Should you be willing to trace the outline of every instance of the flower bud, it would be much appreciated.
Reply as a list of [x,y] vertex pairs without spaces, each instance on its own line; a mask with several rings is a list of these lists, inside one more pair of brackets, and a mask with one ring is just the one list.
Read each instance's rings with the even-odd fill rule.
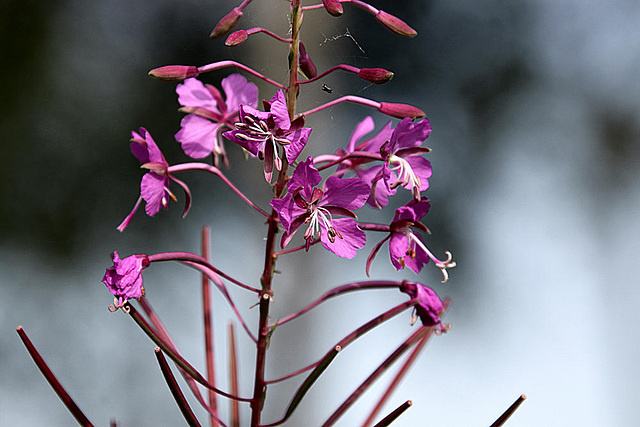
[[232,33],[228,36],[225,42],[225,45],[230,47],[239,45],[246,41],[248,37],[248,32],[245,30],[240,30]]
[[325,8],[329,14],[335,17],[340,17],[343,13],[343,8],[341,4],[338,0],[322,0],[322,2]]
[[151,70],[148,74],[153,77],[161,80],[168,81],[182,81],[186,79],[198,76],[199,74],[198,68],[194,66],[171,65],[167,66],[161,67]]
[[387,28],[394,33],[406,37],[413,37],[417,35],[417,32],[403,21],[396,17],[386,12],[380,10],[376,13],[375,18]]
[[408,117],[412,119],[421,118],[427,115],[420,109],[409,104],[395,103],[380,102],[380,106],[378,107],[378,111],[389,116],[399,118],[403,118]]
[[299,44],[299,65],[300,69],[305,76],[309,79],[317,76],[317,70],[313,62],[310,57],[306,52],[306,49],[301,41]]
[[237,24],[243,13],[240,9],[236,7],[224,17],[219,21],[211,33],[209,37],[212,38],[219,38],[224,36],[230,32]]
[[369,69],[365,68],[360,70],[358,74],[359,77],[364,80],[374,84],[379,84],[379,85],[387,83],[394,77],[394,73],[384,69],[378,68]]

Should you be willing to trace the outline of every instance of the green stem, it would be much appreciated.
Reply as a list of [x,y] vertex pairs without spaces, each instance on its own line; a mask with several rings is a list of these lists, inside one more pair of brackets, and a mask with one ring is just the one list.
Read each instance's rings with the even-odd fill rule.
[[[251,427],[259,427],[267,385],[265,379],[266,352],[268,347],[270,335],[269,322],[269,310],[272,293],[272,282],[275,266],[275,244],[278,227],[277,213],[273,209],[267,220],[268,228],[265,249],[265,256],[264,267],[261,279],[262,288],[259,306],[259,315],[258,338],[256,345],[256,363],[253,396],[251,400]],[[290,119],[294,118],[295,114],[296,98],[298,88],[297,83],[297,77],[299,58],[299,29],[302,22],[302,11],[300,5],[300,0],[292,0],[291,5],[292,39],[289,57],[289,86],[287,90],[287,102]],[[287,173],[288,164],[285,160],[274,185],[274,196],[278,198],[282,197],[288,180]]]

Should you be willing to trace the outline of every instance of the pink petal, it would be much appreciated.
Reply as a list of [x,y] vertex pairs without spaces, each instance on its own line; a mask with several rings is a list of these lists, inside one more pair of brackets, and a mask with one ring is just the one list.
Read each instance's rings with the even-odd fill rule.
[[200,107],[211,110],[217,113],[220,113],[215,100],[209,91],[202,82],[195,78],[190,78],[177,86],[176,91],[178,95],[178,100],[181,105],[187,107]]
[[181,130],[175,134],[175,139],[181,143],[183,151],[190,157],[198,159],[208,156],[214,149],[219,130],[224,125],[215,123],[194,114],[189,114],[181,119]]

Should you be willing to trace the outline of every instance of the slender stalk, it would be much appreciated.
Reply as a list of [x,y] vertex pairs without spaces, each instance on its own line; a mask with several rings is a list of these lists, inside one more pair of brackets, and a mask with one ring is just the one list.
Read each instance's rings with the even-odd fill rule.
[[[230,322],[228,327],[229,341],[229,372],[232,394],[237,395],[239,394],[238,369],[237,358],[235,334],[233,323]],[[230,403],[231,407],[231,427],[240,427],[240,418],[239,405],[237,401],[231,399]]]
[[195,162],[190,162],[170,166],[167,170],[170,173],[175,173],[199,170],[207,172],[217,176],[246,203],[259,213],[265,217],[269,217],[270,215],[256,205],[236,187],[235,187],[217,167],[205,163]]
[[503,426],[506,422],[513,414],[524,401],[527,397],[523,394],[523,395],[519,396],[517,400],[489,427],[499,427]]
[[218,276],[220,276],[241,287],[256,293],[260,293],[260,290],[249,285],[243,283],[219,270],[202,257],[193,253],[185,252],[165,252],[148,256],[150,262],[176,261],[184,263],[199,270],[204,274],[213,273],[214,275],[208,274],[209,277],[221,290],[226,288]]
[[[153,326],[154,332],[162,338],[170,347],[172,351],[179,355],[180,353],[157,315],[145,298],[140,298],[139,303],[149,318]],[[204,399],[195,381],[192,376],[178,365],[180,372],[196,399],[209,414],[222,427],[227,427],[220,419],[217,414],[207,403]]]
[[401,405],[374,426],[375,427],[387,427],[408,409],[413,404],[411,400],[408,400]]
[[298,114],[298,116],[307,116],[333,106],[339,104],[343,102],[350,102],[359,104],[367,106],[378,109],[380,108],[381,104],[378,102],[368,99],[352,95],[346,95],[307,111],[302,113]]
[[28,337],[22,326],[18,326],[16,330],[25,347],[37,366],[56,393],[80,425],[87,427],[93,427],[93,425],[73,400],[53,373]]
[[201,427],[201,426],[183,394],[170,368],[159,347],[155,347],[155,351],[156,357],[162,373],[169,388],[188,425],[192,427]]
[[[422,326],[406,340],[383,362],[379,366],[343,403],[325,422],[321,427],[327,427],[332,426],[371,385],[401,356],[424,337],[432,335],[436,327],[428,327]],[[448,306],[448,301],[445,301],[445,308],[438,314],[441,318],[444,314]]]
[[280,378],[268,381],[269,384],[279,382],[300,374],[319,365],[333,352],[335,348],[343,349],[368,332],[388,320],[399,314],[408,308],[414,306],[419,301],[415,298],[398,305],[365,323],[339,341],[329,352],[329,353],[318,361],[306,367]]
[[296,318],[301,316],[325,301],[338,295],[354,291],[368,289],[379,289],[398,288],[401,284],[401,282],[393,281],[368,281],[364,282],[355,282],[336,287],[328,291],[318,299],[301,310],[286,317],[269,326],[280,326],[293,320]]
[[[386,389],[367,419],[362,426],[365,427],[372,425],[374,419],[405,376],[406,374],[426,345],[431,335],[429,334],[422,338],[414,348],[409,356],[395,376],[390,384]],[[449,301],[445,299],[445,307],[448,307]]]
[[286,89],[286,86],[271,79],[243,64],[230,60],[223,60],[225,61],[220,61],[210,64],[204,66],[198,67],[198,72],[203,73],[217,70],[230,67],[236,67],[245,71],[263,80],[264,81],[282,89]]
[[[210,290],[210,282],[208,276],[203,273],[202,278],[203,321],[204,327],[205,352],[207,380],[213,385],[215,385],[214,345],[213,336],[213,321],[211,313],[211,308],[212,296]],[[206,226],[202,228],[202,257],[208,262],[210,262],[210,228]],[[212,410],[217,416],[217,401],[215,393],[210,389],[208,395],[209,405]],[[210,423],[212,427],[217,427],[218,424],[213,414],[210,414]],[[233,390],[231,394],[238,395]]]
[[208,383],[208,381],[190,364],[175,351],[174,346],[158,334],[154,329],[137,311],[131,304],[127,303],[124,307],[130,312],[128,313],[132,318],[155,344],[159,347],[180,367],[184,370],[197,382],[223,396],[232,399],[248,402],[250,399],[232,395],[221,390]]
[[342,70],[356,74],[360,72],[359,68],[350,65],[344,64],[339,64],[314,77],[307,80],[299,81],[296,83],[301,84],[305,84],[310,83],[316,81],[325,76],[333,72],[338,70]]

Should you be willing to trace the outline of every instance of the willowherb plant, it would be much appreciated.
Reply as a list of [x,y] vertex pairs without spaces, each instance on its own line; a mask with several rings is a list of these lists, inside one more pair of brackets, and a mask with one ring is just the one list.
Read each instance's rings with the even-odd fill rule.
[[[363,425],[372,425],[383,403],[431,335],[445,332],[451,327],[441,321],[447,306],[431,288],[417,282],[370,279],[336,286],[302,309],[271,323],[269,312],[274,295],[287,289],[279,289],[273,278],[278,258],[297,251],[308,251],[317,244],[341,258],[352,259],[365,245],[368,235],[382,236],[367,258],[364,268],[367,277],[380,249],[387,243],[391,262],[398,271],[406,267],[417,274],[430,262],[443,273],[443,282],[448,281],[448,269],[456,266],[449,251],[440,259],[425,244],[429,229],[421,222],[431,207],[425,195],[432,172],[424,144],[432,129],[423,111],[411,105],[376,101],[353,95],[343,96],[305,112],[296,112],[296,103],[306,86],[337,70],[353,73],[369,83],[386,84],[394,74],[382,68],[361,69],[341,63],[319,74],[300,37],[304,14],[318,13],[317,19],[334,19],[319,12],[323,9],[334,17],[342,15],[346,4],[365,10],[390,31],[406,38],[418,33],[400,19],[359,0],[323,0],[321,4],[303,6],[300,0],[290,0],[290,33],[283,37],[261,27],[233,31],[252,0],[245,0],[220,20],[210,37],[226,37],[228,47],[245,43],[252,34],[263,33],[288,46],[289,82],[282,84],[236,61],[224,60],[201,66],[170,65],[154,69],[148,74],[162,80],[179,82],[176,89],[181,112],[185,113],[175,137],[188,157],[205,160],[170,165],[146,128],[131,132],[130,149],[146,171],[140,185],[140,198],[118,228],[122,232],[128,227],[143,201],[149,217],[169,207],[169,200],[178,200],[171,189],[173,182],[183,189],[185,199],[184,216],[189,210],[192,199],[188,186],[176,177],[184,171],[205,171],[221,179],[246,205],[267,221],[265,255],[262,274],[253,284],[243,283],[208,261],[208,228],[203,229],[203,255],[185,252],[172,252],[149,255],[137,254],[123,258],[113,251],[113,265],[107,269],[102,281],[115,298],[109,310],[127,312],[157,346],[156,353],[163,374],[188,424],[200,425],[173,376],[164,354],[176,364],[198,402],[209,413],[211,425],[240,426],[238,404],[250,406],[250,426],[274,426],[286,423],[308,391],[341,350],[383,322],[412,308],[412,324],[420,319],[421,326],[402,343],[321,425],[332,426],[359,396],[393,363],[409,350],[413,352]],[[270,339],[280,325],[293,321],[327,300],[349,292],[393,288],[407,295],[408,300],[382,313],[348,334],[318,360],[281,378],[267,379],[265,367]],[[207,374],[201,374],[181,355],[146,299],[142,273],[155,263],[170,261],[186,264],[202,273]],[[252,395],[239,396],[235,373],[230,391],[219,390],[214,383],[210,307],[210,282],[222,293],[245,332],[255,345]],[[376,132],[373,118],[369,116],[357,124],[343,149],[313,157],[303,155],[306,144],[314,144],[312,128],[304,126],[306,117],[344,101],[375,109],[380,113],[397,119]],[[248,167],[262,162],[264,185],[273,195],[268,207],[259,206],[228,180],[220,167],[229,167],[228,146],[242,149],[249,156]],[[273,404],[265,396],[270,385],[301,375],[306,376],[279,420],[267,422],[261,417],[264,406]],[[43,373],[82,425],[92,425],[55,378],[21,329],[17,330]],[[366,223],[358,221],[357,211],[366,205],[377,210],[386,209],[390,197],[397,196],[410,200],[396,211],[391,223]],[[259,313],[259,325],[248,325],[226,288],[234,285],[255,295]],[[197,79],[205,73],[232,67],[247,74],[230,74],[221,80],[221,89]],[[217,409],[217,396],[231,400],[233,409],[229,420],[222,420]],[[275,87],[259,105],[258,87],[246,78],[259,78]],[[387,426],[412,404],[409,400],[375,425]],[[501,425],[522,401],[522,397],[493,425]],[[200,385],[209,390],[206,400],[201,393]],[[231,358],[232,372],[236,372],[235,359]]]

